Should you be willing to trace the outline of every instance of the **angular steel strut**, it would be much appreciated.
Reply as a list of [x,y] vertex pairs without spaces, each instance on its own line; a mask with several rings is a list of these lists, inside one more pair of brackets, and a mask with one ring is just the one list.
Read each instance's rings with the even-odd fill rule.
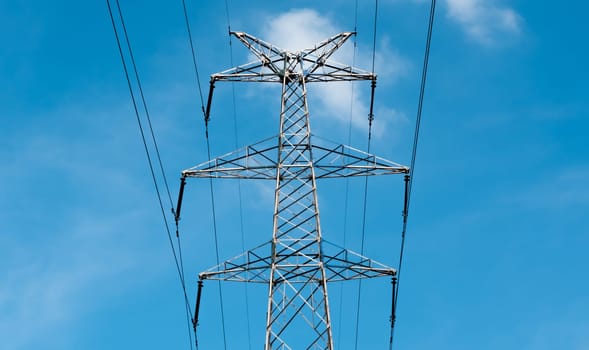
[[322,145],[312,142],[307,101],[306,83],[363,80],[375,82],[376,76],[372,73],[332,61],[330,57],[354,32],[343,32],[319,43],[315,47],[295,52],[289,52],[243,32],[232,32],[257,58],[257,60],[211,76],[211,88],[205,117],[208,122],[213,89],[215,81],[280,83],[282,87],[279,132],[277,136],[214,159],[183,171],[183,177],[214,178],[259,179],[275,180],[276,184],[274,206],[272,240],[199,274],[201,279],[267,283],[269,290],[266,326],[265,349],[333,349],[333,343],[327,287],[327,282],[395,275],[395,270],[351,251],[325,242],[322,237],[318,204],[316,179],[327,178],[409,173],[409,168],[344,145]]

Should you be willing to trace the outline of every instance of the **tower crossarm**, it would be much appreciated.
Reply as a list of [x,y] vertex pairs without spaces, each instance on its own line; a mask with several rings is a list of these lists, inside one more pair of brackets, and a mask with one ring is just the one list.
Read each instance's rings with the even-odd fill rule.
[[246,179],[265,179],[270,180],[275,178],[277,163],[276,159],[277,148],[275,138],[271,138],[242,148],[218,157],[185,170],[181,173],[186,177],[205,178],[223,178]]
[[280,56],[274,55],[276,56],[269,57],[263,61],[254,61],[211,75],[211,81],[249,82],[264,82],[281,83],[282,80],[280,71],[276,71],[276,67],[284,59]]
[[[273,137],[257,143],[226,154],[183,171],[183,176],[199,178],[258,179],[275,180],[277,164],[275,157],[278,147]],[[342,144],[338,145],[320,145],[312,144],[311,148],[314,156],[315,175],[317,179],[398,174],[405,174],[409,172],[409,168],[405,166]],[[293,173],[284,173],[285,178],[296,175]]]
[[[323,240],[322,249],[313,254],[298,252],[301,261],[305,260],[305,264],[292,264],[292,254],[285,248],[279,250],[275,262],[276,267],[281,273],[282,279],[295,283],[304,283],[315,274],[322,264],[325,269],[327,282],[335,282],[358,279],[372,278],[396,275],[396,270],[392,268],[352,251]],[[268,242],[230,259],[199,274],[200,279],[205,279],[238,282],[267,283],[270,281],[270,272],[272,265],[271,242]]]
[[307,83],[340,81],[342,81],[376,80],[376,75],[367,71],[365,71],[349,65],[345,65],[329,59],[327,62],[316,68],[321,68],[307,75],[306,80]]
[[397,271],[393,268],[385,265],[353,251],[336,245],[323,239],[323,251],[324,249],[323,259],[329,282],[343,281],[356,279],[373,278],[387,276],[395,276]]
[[272,257],[270,253],[271,249],[271,242],[268,242],[245,252],[205,271],[200,273],[199,278],[204,279],[221,280],[239,282],[247,282],[268,283],[270,276],[270,270],[272,263]]
[[331,178],[344,177],[367,176],[397,174],[405,174],[409,172],[408,167],[356,149],[350,146],[342,145],[328,147],[317,145],[312,146],[315,159],[314,164],[317,178]]

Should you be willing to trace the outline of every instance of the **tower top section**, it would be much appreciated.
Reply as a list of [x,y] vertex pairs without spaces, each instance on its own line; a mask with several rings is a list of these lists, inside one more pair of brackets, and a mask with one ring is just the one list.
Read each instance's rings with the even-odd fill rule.
[[[305,83],[314,82],[369,80],[376,80],[376,74],[334,61],[330,58],[355,32],[343,32],[318,43],[314,47],[304,49],[294,52],[283,49],[244,32],[229,32],[247,47],[257,59],[251,62],[211,75],[211,82],[217,81],[268,82],[282,83],[285,77],[291,81],[304,79]],[[295,62],[300,64],[291,64]]]

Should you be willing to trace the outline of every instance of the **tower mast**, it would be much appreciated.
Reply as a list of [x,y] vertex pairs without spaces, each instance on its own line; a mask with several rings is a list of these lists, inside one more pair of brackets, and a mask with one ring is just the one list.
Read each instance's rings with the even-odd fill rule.
[[208,121],[213,88],[216,81],[281,83],[281,107],[278,137],[251,145],[183,171],[183,177],[213,178],[262,179],[275,181],[272,240],[199,274],[201,280],[210,279],[256,283],[267,283],[269,287],[266,320],[265,349],[334,349],[327,287],[328,282],[396,275],[394,269],[326,241],[322,238],[317,192],[317,179],[327,178],[397,174],[408,174],[409,168],[344,145],[320,145],[312,141],[307,100],[307,83],[321,82],[370,80],[374,83],[376,75],[329,59],[353,33],[349,32],[340,33],[310,48],[295,52],[284,50],[243,32],[231,32],[257,57],[256,61],[211,75],[211,88],[205,117]]

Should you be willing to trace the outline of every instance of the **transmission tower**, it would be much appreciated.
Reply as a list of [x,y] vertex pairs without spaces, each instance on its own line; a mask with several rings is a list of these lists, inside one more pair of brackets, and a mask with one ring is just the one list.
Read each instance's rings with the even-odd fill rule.
[[[328,297],[328,282],[396,275],[395,269],[328,242],[322,238],[316,183],[319,179],[395,174],[408,174],[409,168],[344,145],[324,145],[314,142],[310,127],[307,100],[307,83],[371,80],[373,92],[377,75],[351,66],[335,62],[330,58],[354,32],[340,33],[310,48],[295,52],[284,50],[243,32],[230,32],[256,56],[257,60],[211,76],[210,91],[204,120],[208,122],[214,84],[221,81],[238,82],[275,83],[282,84],[279,135],[211,160],[183,171],[180,196],[182,196],[186,177],[273,180],[275,184],[272,239],[268,242],[228,260],[199,274],[198,306],[200,302],[200,289],[203,280],[237,281],[251,283],[266,283],[269,287],[266,320],[265,349],[334,349]],[[198,317],[197,306],[195,328]]]

